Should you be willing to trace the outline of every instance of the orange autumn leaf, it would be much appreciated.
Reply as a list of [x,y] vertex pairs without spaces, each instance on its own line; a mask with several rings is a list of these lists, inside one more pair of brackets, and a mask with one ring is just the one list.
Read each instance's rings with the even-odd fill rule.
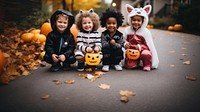
[[86,72],[92,72],[93,71],[92,68],[88,68],[87,67]]
[[30,70],[34,70],[37,69],[41,60],[39,61],[38,62],[39,57],[39,53],[44,49],[44,45],[42,46],[38,46],[37,44],[31,43],[24,43],[22,39],[20,38],[21,34],[26,32],[15,28],[6,28],[4,34],[0,35],[1,40],[0,49],[4,52],[6,60],[6,65],[4,66],[4,70],[2,74],[1,76],[0,74],[0,82],[7,83],[12,80],[16,78],[15,77],[19,76],[26,75],[30,74]]
[[66,84],[74,84],[75,82],[75,80],[67,80],[63,82]]
[[83,78],[83,79],[87,78],[87,74],[79,74],[79,76]]
[[185,65],[190,65],[192,63],[190,61],[186,61],[182,63]]
[[46,100],[49,99],[50,95],[45,95],[41,97],[42,100]]
[[6,73],[7,71],[7,75],[12,76],[20,76],[20,73],[16,70],[17,66],[13,64],[8,67]]
[[110,85],[106,84],[100,84],[98,87],[102,89],[110,89]]
[[183,47],[180,49],[185,50],[188,48]]
[[170,67],[175,67],[175,65],[171,64]]
[[196,81],[197,80],[197,76],[193,75],[188,75],[185,77],[187,80]]
[[29,75],[30,73],[30,72],[26,70],[24,71],[23,71],[22,75],[25,76]]
[[125,103],[129,102],[129,100],[127,96],[121,96],[120,101]]
[[53,82],[57,85],[59,85],[63,83],[59,80],[53,80]]
[[187,54],[181,54],[181,56],[187,56]]
[[120,95],[123,96],[128,96],[126,97],[134,96],[137,94],[131,91],[125,90],[120,90]]

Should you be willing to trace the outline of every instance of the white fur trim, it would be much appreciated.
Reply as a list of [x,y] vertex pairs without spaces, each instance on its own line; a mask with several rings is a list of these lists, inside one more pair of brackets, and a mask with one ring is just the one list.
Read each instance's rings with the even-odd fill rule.
[[140,52],[141,50],[141,46],[142,45],[138,44],[137,45],[139,49]]

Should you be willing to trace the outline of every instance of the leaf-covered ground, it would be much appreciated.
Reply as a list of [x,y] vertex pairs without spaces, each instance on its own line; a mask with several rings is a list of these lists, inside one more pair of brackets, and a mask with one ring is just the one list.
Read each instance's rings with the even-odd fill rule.
[[36,42],[32,42],[28,43],[24,42],[20,37],[22,34],[23,33],[28,31],[17,30],[19,29],[13,28],[9,28],[5,30],[4,34],[0,35],[0,50],[3,52],[6,59],[6,63],[4,66],[3,71],[0,75],[0,82],[4,84],[8,84],[10,81],[14,79],[18,76],[24,76],[29,75],[31,70],[37,69],[40,63],[41,63],[40,54],[43,50],[44,46],[44,44],[41,45]]

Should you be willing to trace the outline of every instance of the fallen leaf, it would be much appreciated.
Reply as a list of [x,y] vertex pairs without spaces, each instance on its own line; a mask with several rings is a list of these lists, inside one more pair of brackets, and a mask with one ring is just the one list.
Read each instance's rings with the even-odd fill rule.
[[128,97],[126,96],[121,96],[120,101],[126,103],[129,101]]
[[180,49],[185,50],[188,48],[183,47]]
[[127,97],[131,96],[135,96],[137,94],[131,91],[125,90],[120,90],[120,95],[123,96],[127,96]]
[[58,80],[53,80],[53,82],[57,85],[63,84],[62,83],[62,82]]
[[100,84],[98,87],[102,89],[110,89],[110,85],[104,84]]
[[185,77],[187,80],[196,81],[197,80],[197,76],[193,75],[188,75]]
[[187,56],[187,54],[181,54],[181,56]]
[[24,76],[26,76],[30,74],[30,72],[26,70],[21,74]]
[[94,74],[94,76],[104,75],[105,73],[106,72],[99,71],[95,71]]
[[175,53],[174,49],[173,51],[168,51],[171,53]]
[[83,79],[87,78],[87,74],[79,74],[79,76],[83,78]]
[[92,68],[88,68],[87,67],[86,72],[92,72]]
[[41,97],[42,100],[46,100],[49,99],[50,95],[45,95]]
[[192,64],[191,63],[190,61],[186,61],[184,62],[183,63],[183,64],[188,65]]
[[74,84],[75,82],[75,80],[67,80],[63,82],[66,84]]
[[91,74],[85,74],[87,75],[87,79],[91,79],[95,77]]
[[170,67],[175,67],[175,65],[170,65]]
[[44,61],[42,61],[40,65],[42,67],[46,67],[47,65],[48,64]]

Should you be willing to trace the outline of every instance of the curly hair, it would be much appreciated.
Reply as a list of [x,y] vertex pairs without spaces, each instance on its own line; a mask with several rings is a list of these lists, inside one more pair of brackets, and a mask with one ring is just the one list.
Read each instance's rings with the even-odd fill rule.
[[91,19],[92,21],[94,26],[93,27],[92,31],[96,31],[99,27],[100,26],[99,17],[93,10],[93,9],[88,10],[90,11],[84,11],[80,10],[78,14],[76,15],[75,19],[75,23],[77,27],[79,30],[83,30],[82,25],[82,19],[86,17],[92,18]]
[[117,29],[120,25],[121,27],[124,19],[124,17],[121,12],[119,12],[112,8],[108,8],[108,10],[107,8],[105,12],[102,12],[102,15],[100,19],[101,23],[101,26],[104,27],[106,26],[106,22],[108,18],[112,17],[116,18],[117,22]]

